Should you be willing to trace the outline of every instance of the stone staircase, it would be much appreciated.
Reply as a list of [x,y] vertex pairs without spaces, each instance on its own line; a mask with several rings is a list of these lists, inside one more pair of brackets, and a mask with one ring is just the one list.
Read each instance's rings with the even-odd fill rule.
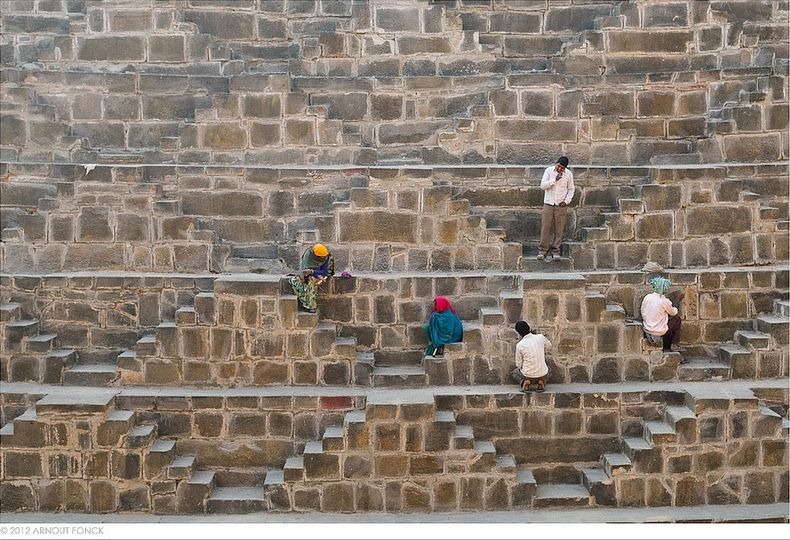
[[[475,440],[471,426],[457,424],[454,412],[437,410],[432,402],[420,403],[407,400],[394,403],[368,403],[366,410],[346,412],[341,425],[327,427],[320,440],[307,442],[301,455],[289,458],[281,472],[267,475],[270,508],[282,511],[352,512],[357,511],[418,512],[472,508],[476,502],[488,509],[501,509],[530,503],[524,492],[531,486],[525,481],[512,481],[517,467],[512,456],[498,453],[491,442]],[[425,487],[414,481],[424,479]],[[404,425],[401,436],[399,425]]]
[[6,364],[9,380],[25,380],[55,384],[68,383],[63,377],[63,372],[77,361],[77,351],[57,347],[57,335],[50,333],[40,333],[40,323],[37,319],[23,318],[21,304],[14,303],[0,304],[0,335],[3,345],[3,363]]

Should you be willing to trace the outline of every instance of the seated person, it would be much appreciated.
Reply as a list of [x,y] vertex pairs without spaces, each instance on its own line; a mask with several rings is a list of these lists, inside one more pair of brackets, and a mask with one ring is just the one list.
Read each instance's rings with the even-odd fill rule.
[[[681,320],[678,314],[678,309],[665,295],[671,285],[670,280],[662,277],[655,277],[649,281],[655,291],[645,296],[641,305],[641,313],[645,338],[657,345],[660,338],[663,343],[663,352],[673,352],[681,350],[679,346],[681,325]],[[678,298],[678,302],[685,296],[681,293]]]
[[451,305],[448,299],[442,296],[439,296],[434,299],[434,306],[428,322],[425,326],[429,344],[425,354],[434,357],[444,354],[444,344],[453,343],[462,341],[463,335],[463,327],[460,319]]
[[317,296],[318,288],[325,280],[334,275],[334,260],[332,254],[323,244],[317,243],[312,248],[308,248],[304,253],[300,262],[300,275],[291,277],[289,281],[301,305],[307,312],[315,313],[317,305]]
[[520,384],[522,391],[528,392],[534,381],[536,387],[536,391],[540,393],[545,391],[546,378],[549,370],[545,360],[545,349],[552,346],[551,342],[542,334],[532,333],[528,323],[524,321],[518,321],[514,327],[521,339],[516,346],[515,359],[516,366],[511,372],[511,377]]

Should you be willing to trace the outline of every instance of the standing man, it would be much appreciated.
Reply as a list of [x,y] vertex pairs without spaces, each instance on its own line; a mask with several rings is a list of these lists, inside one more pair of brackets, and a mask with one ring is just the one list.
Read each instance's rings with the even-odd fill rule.
[[[544,193],[544,202],[541,219],[541,231],[538,260],[551,259],[553,251],[559,253],[567,218],[567,206],[571,201],[575,192],[575,188],[572,172],[568,169],[569,159],[562,155],[553,167],[547,167],[544,172],[540,186]],[[554,241],[551,240],[552,228],[554,229]]]

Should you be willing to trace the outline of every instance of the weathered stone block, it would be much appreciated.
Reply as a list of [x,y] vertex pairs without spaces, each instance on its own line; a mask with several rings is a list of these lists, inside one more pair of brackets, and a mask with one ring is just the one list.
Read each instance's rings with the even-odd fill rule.
[[251,39],[254,37],[254,32],[255,18],[246,13],[242,13],[223,11],[185,10],[183,13],[184,21],[196,24],[201,34],[210,34],[217,38],[234,40]]
[[77,43],[78,51],[77,55],[79,60],[92,61],[143,61],[145,58],[145,39],[141,36],[105,36],[97,37],[78,38]]
[[686,212],[686,226],[689,233],[696,235],[712,235],[751,231],[752,215],[750,208],[742,206],[728,207],[719,206],[714,206],[689,207]]
[[148,38],[148,60],[151,62],[184,62],[185,52],[185,36],[181,35],[150,35]]

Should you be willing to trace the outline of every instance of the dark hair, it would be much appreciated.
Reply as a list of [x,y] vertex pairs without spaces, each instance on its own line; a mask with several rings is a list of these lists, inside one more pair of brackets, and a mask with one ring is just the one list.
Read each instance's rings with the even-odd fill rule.
[[569,159],[565,156],[560,156],[562,157],[558,158],[557,162],[565,167],[568,167],[569,163]]
[[523,321],[518,321],[515,325],[515,329],[519,334],[519,335],[523,337],[530,333],[530,327],[527,322],[522,320]]

